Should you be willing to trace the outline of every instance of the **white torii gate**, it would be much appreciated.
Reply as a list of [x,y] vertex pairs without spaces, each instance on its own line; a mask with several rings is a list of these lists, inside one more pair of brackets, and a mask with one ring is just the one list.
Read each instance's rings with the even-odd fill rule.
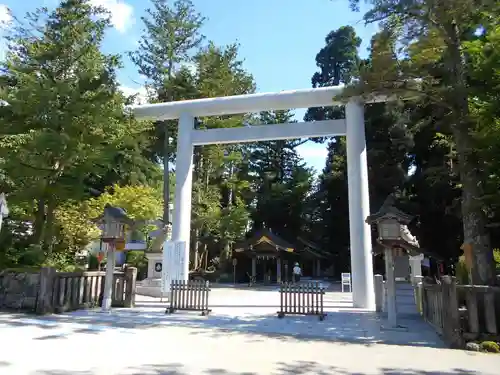
[[347,150],[349,217],[352,284],[354,306],[375,311],[375,301],[372,256],[371,228],[364,220],[370,215],[363,103],[357,99],[352,99],[345,105],[346,119],[231,128],[198,130],[194,129],[195,117],[252,113],[263,111],[328,106],[341,103],[335,103],[333,98],[342,92],[342,87],[326,87],[322,88],[234,96],[132,106],[133,112],[138,119],[171,120],[179,119],[176,164],[175,209],[173,217],[172,240],[186,242],[184,273],[187,278],[189,263],[192,188],[193,146],[200,145],[250,142],[271,140],[346,135]]

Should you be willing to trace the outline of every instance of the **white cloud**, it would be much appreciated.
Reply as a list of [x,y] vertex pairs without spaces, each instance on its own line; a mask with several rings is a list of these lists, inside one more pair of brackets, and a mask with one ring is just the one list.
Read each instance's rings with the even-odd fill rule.
[[5,59],[7,48],[7,42],[3,37],[10,26],[12,22],[12,15],[10,10],[5,4],[0,4],[0,61],[3,61]]
[[197,65],[191,62],[184,62],[180,64],[182,65],[180,66],[187,68],[190,72],[191,74],[196,75],[197,71]]
[[297,147],[297,151],[299,155],[303,158],[307,165],[314,168],[317,173],[319,172],[324,168],[326,159],[328,152],[326,144],[318,144],[309,141]]
[[124,33],[128,28],[131,25],[135,22],[133,15],[134,10],[133,6],[121,0],[90,0],[91,3],[96,6],[100,6],[104,8],[110,12],[112,25],[120,32]]
[[300,145],[297,149],[297,150],[301,157],[306,158],[319,158],[326,159],[328,152],[328,151],[325,144],[318,144],[310,141]]
[[135,99],[134,104],[138,105],[140,104],[144,104],[148,103],[148,101],[147,96],[148,98],[146,87],[142,86],[138,88],[134,88],[122,85],[120,88],[124,95],[128,96],[137,95]]
[[2,29],[6,28],[11,24],[12,20],[12,15],[10,9],[4,4],[0,4],[0,29]]

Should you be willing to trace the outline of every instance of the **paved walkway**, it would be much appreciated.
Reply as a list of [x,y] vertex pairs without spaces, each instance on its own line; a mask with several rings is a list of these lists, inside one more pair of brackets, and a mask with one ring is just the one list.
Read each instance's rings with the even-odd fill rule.
[[0,314],[0,375],[70,375],[122,375],[129,374],[182,375],[257,375],[313,374],[324,375],[342,374],[361,375],[367,374],[404,375],[422,374],[459,375],[473,374],[496,375],[500,366],[500,356],[444,349],[439,339],[430,328],[413,314],[405,314],[401,323],[408,327],[408,332],[385,331],[380,329],[383,320],[374,314],[352,308],[350,295],[331,291],[326,294],[327,319],[322,322],[313,317],[288,317],[277,319],[276,291],[266,289],[257,291],[226,288],[215,288],[211,296],[212,313],[208,318],[188,313],[164,314],[165,304],[154,298],[139,297],[137,309],[117,309],[111,314],[102,314],[96,311],[80,311],[68,314],[39,317],[5,314]]

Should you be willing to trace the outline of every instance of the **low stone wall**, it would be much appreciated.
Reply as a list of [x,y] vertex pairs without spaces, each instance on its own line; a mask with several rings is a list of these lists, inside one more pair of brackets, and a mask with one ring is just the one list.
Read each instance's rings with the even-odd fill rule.
[[35,311],[40,283],[40,273],[35,271],[32,272],[28,271],[7,270],[3,271],[0,271],[0,310],[10,310]]
[[[85,271],[71,272],[58,272],[52,268],[44,267],[37,271],[30,271],[8,270],[0,271],[0,310],[12,310],[34,312],[38,314],[57,313],[95,307],[101,304],[104,288],[105,273],[96,271],[92,272]],[[137,269],[129,266],[123,273],[115,271],[112,290],[112,307],[133,307],[135,302],[135,296]]]

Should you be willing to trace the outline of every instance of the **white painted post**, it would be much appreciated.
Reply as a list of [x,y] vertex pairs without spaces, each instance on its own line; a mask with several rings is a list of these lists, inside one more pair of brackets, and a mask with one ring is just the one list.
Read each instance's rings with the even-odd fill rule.
[[421,264],[424,257],[423,253],[415,256],[409,256],[409,260],[411,272],[411,282],[414,286],[418,284],[418,283],[417,279],[422,276],[422,264]]
[[175,199],[172,226],[172,241],[182,241],[185,243],[184,270],[183,275],[185,280],[188,280],[189,274],[190,233],[191,219],[192,183],[193,146],[191,140],[191,135],[194,128],[194,117],[189,114],[184,113],[179,117],[177,147],[177,154],[175,166],[175,178],[176,182],[175,189]]
[[355,99],[351,99],[346,106],[346,133],[348,180],[349,217],[350,237],[352,283],[353,293],[353,305],[357,307],[375,311],[375,303],[374,280],[372,256],[371,228],[364,220],[370,215],[367,162],[363,103]]
[[375,291],[376,305],[376,311],[381,313],[384,309],[385,297],[385,290],[383,276],[378,274],[374,276]]
[[276,267],[277,267],[276,272],[277,270],[277,283],[281,283],[281,259],[279,258],[277,258]]
[[393,328],[397,326],[397,319],[396,296],[396,290],[394,270],[394,265],[393,250],[387,247],[384,252],[386,275],[387,301],[387,306],[388,318],[389,326]]

